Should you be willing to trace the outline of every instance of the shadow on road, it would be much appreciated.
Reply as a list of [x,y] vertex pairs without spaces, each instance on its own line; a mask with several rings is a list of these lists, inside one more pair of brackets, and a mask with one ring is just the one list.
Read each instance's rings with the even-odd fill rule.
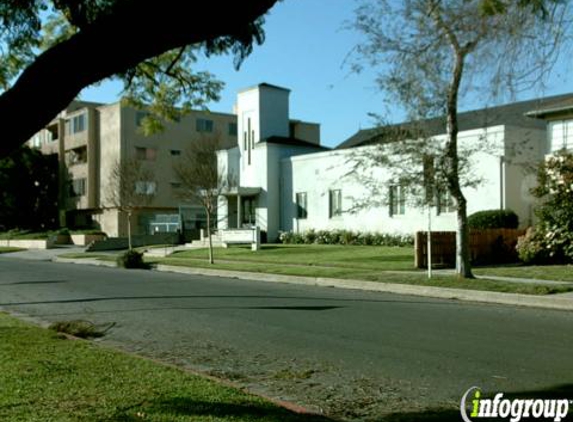
[[[394,413],[383,417],[375,418],[366,419],[373,422],[458,422],[462,421],[459,409],[429,409],[422,412],[408,412]],[[534,399],[550,400],[553,399],[573,399],[573,384],[566,384],[553,387],[547,389],[518,392],[505,393],[502,399]],[[511,415],[505,418],[469,418],[473,421],[502,421],[507,422],[511,419]],[[498,393],[504,391],[483,391],[481,397],[492,399]],[[573,420],[573,406],[570,406],[570,411],[564,421],[569,421]],[[534,418],[525,418],[521,420],[539,420]],[[544,420],[555,420],[551,417]]]

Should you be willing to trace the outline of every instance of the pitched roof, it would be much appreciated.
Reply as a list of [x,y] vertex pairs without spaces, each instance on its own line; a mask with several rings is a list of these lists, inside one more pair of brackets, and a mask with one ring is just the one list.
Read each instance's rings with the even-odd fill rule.
[[[569,104],[569,108],[573,107],[573,93],[517,102],[509,104],[459,113],[458,118],[459,130],[463,131],[501,125],[508,125],[522,127],[545,129],[545,122],[534,118],[536,111],[547,110],[559,105]],[[350,148],[384,141],[395,140],[398,135],[404,137],[413,132],[418,133],[422,132],[429,137],[446,133],[446,122],[444,118],[434,118],[423,121],[415,122],[406,122],[398,124],[361,130],[336,147],[338,149]]]
[[527,112],[526,115],[529,117],[540,118],[544,118],[548,116],[561,113],[570,112],[573,108],[573,97],[569,97],[564,99],[560,101],[556,101],[552,102],[546,106],[533,110]]
[[307,141],[292,137],[273,136],[264,138],[259,141],[262,143],[278,144],[282,145],[295,146],[311,147],[320,150],[330,150],[330,148],[313,143]]

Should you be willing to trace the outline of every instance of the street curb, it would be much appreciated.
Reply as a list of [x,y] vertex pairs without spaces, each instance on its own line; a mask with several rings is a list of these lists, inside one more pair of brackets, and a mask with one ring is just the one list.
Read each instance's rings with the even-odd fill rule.
[[498,304],[573,311],[573,298],[566,298],[555,295],[545,296],[537,296],[521,294],[460,289],[440,287],[412,285],[344,279],[304,277],[251,272],[243,272],[174,266],[159,264],[155,270],[194,275],[206,275],[210,276],[267,282],[281,283],[360,290],[445,299],[453,299],[473,302]]
[[[497,304],[568,311],[573,311],[573,297],[560,297],[556,294],[552,295],[539,296],[511,293],[496,292],[403,284],[317,277],[309,277],[238,271],[218,270],[203,268],[175,266],[160,264],[154,269],[158,271],[194,275],[202,275],[234,279],[313,286],[360,290],[415,296],[483,303]],[[74,259],[55,257],[54,262],[114,267],[118,266],[113,262],[92,259]]]
[[117,268],[117,263],[110,261],[104,261],[93,258],[78,259],[59,257],[57,256],[52,259],[52,262],[67,263],[77,264],[82,265],[88,265],[99,266],[112,267]]

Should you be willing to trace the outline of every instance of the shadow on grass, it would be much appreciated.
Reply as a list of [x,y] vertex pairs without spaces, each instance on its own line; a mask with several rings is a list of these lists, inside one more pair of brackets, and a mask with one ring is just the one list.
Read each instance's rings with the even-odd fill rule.
[[[190,417],[205,418],[209,420],[217,418],[234,420],[267,422],[276,421],[296,422],[300,421],[315,422],[326,422],[341,419],[331,419],[324,416],[308,414],[298,414],[272,404],[258,403],[247,404],[239,403],[221,403],[196,400],[185,397],[176,397],[171,399],[151,402],[141,408],[136,409],[124,410],[117,414],[110,420],[128,422],[141,420],[142,416],[169,417],[173,418]],[[372,422],[458,422],[462,420],[459,408],[431,408],[423,411],[413,412],[398,412],[382,416],[370,415],[359,419]],[[573,384],[566,384],[543,390],[536,390],[504,394],[503,399],[573,399]],[[498,391],[484,392],[482,398],[493,398]],[[507,421],[511,418],[506,418],[488,418],[483,420],[492,421]],[[562,420],[571,420],[569,417]]]
[[110,420],[116,422],[124,422],[139,421],[147,417],[172,418],[195,417],[199,420],[211,420],[216,418],[233,420],[271,422],[296,422],[300,421],[317,422],[328,422],[333,420],[319,415],[298,414],[277,406],[270,403],[266,404],[261,402],[249,404],[211,402],[196,400],[185,397],[176,397],[171,399],[153,402],[146,406],[139,409],[132,409],[118,413]]

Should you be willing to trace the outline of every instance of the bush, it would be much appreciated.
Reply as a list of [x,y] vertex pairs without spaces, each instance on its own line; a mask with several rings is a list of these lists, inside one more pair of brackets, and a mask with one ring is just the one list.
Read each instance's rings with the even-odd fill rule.
[[346,230],[322,230],[316,231],[311,229],[302,233],[282,232],[279,237],[280,242],[284,244],[311,244],[334,245],[389,246],[410,246],[414,244],[414,238],[410,235],[389,234],[381,233],[355,232]]
[[538,185],[532,192],[539,202],[536,212],[538,219],[536,230],[553,262],[573,262],[573,154],[562,150],[547,160],[540,166],[537,179]]
[[95,324],[89,321],[77,320],[70,321],[60,321],[52,323],[48,328],[59,333],[68,334],[80,338],[88,339],[95,338],[103,337],[105,335],[105,331],[98,329]]
[[65,236],[69,236],[70,234],[70,233],[69,229],[64,227],[65,228],[60,228],[57,232],[58,235]]
[[546,246],[542,235],[530,227],[527,230],[525,235],[518,238],[516,249],[520,260],[527,264],[543,264],[548,263],[550,259],[549,252]]
[[130,250],[118,256],[117,261],[118,266],[122,268],[135,269],[148,269],[149,265],[143,261],[143,253],[134,250]]
[[501,228],[514,229],[518,227],[519,221],[517,214],[511,210],[486,210],[484,211],[480,211],[470,215],[468,218],[468,224],[471,229],[494,229]]

